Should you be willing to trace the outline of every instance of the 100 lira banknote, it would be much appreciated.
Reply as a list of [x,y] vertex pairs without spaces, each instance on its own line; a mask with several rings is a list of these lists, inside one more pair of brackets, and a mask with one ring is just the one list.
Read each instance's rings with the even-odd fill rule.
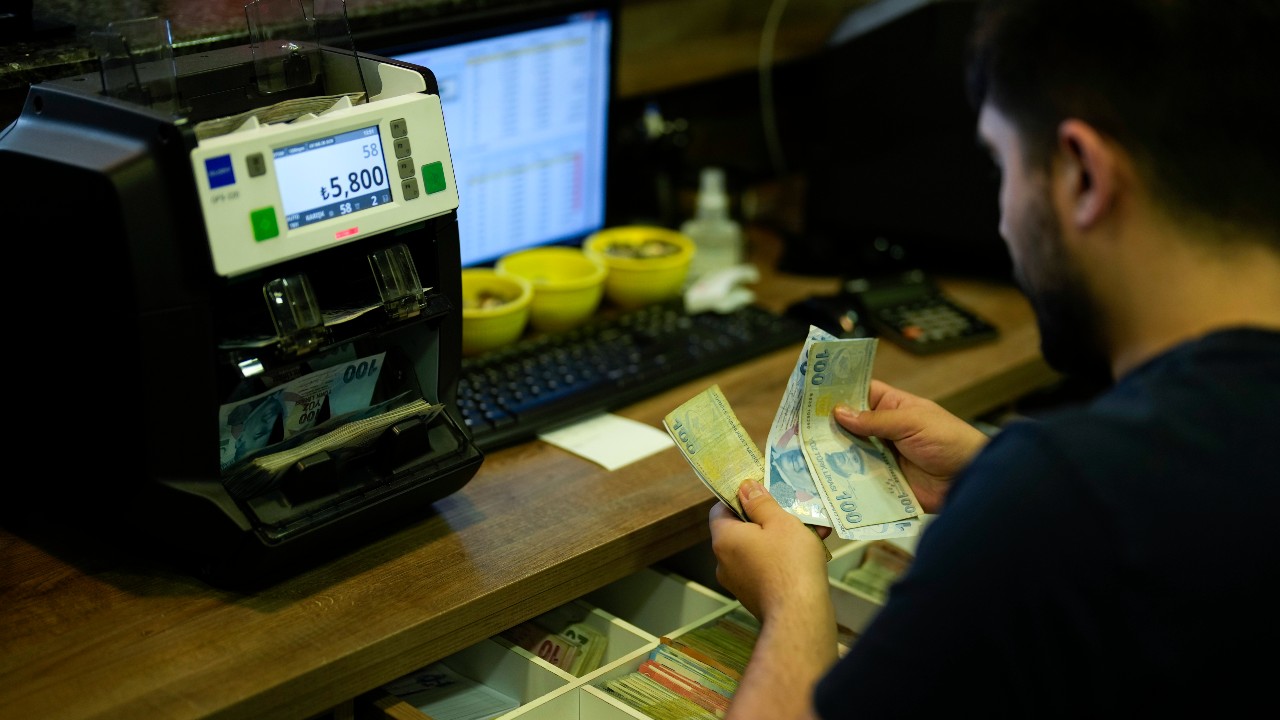
[[797,359],[770,429],[765,448],[766,487],[779,504],[791,514],[812,525],[831,526],[822,497],[808,466],[808,462],[801,447],[800,430],[801,405],[803,401],[809,349],[815,341],[837,340],[835,336],[815,326],[811,326],[803,348]]
[[701,481],[743,520],[747,519],[737,495],[738,488],[746,478],[764,482],[764,467],[761,452],[745,431],[718,385],[713,385],[676,408],[664,418],[663,424]]
[[807,362],[799,426],[801,447],[834,531],[844,539],[865,539],[908,535],[918,533],[921,514],[918,501],[892,455],[878,438],[862,438],[848,431],[836,421],[833,412],[837,404],[847,404],[859,409],[867,409],[872,367],[878,339],[817,340],[807,345]]
[[855,540],[913,536],[920,531],[922,519],[917,501],[891,453],[878,438],[858,438],[836,423],[832,413],[836,404],[844,403],[867,410],[871,372],[878,340],[874,339],[840,339],[812,326],[773,421],[763,457],[736,417],[719,387],[714,385],[677,408],[663,420],[666,428],[703,483],[745,520],[735,492],[744,478],[763,478],[766,488],[785,510],[811,526],[830,526],[839,537]]
[[[664,426],[703,484],[743,520],[749,519],[737,495],[739,486],[748,479],[764,482],[764,465],[762,455],[741,424],[718,385],[713,385],[684,403],[664,418]],[[828,561],[832,559],[830,551],[823,543],[823,549]]]
[[219,411],[221,467],[225,470],[232,465],[274,444],[305,432],[330,418],[366,409],[370,406],[385,359],[385,352],[342,362],[307,374],[252,397],[221,405]]

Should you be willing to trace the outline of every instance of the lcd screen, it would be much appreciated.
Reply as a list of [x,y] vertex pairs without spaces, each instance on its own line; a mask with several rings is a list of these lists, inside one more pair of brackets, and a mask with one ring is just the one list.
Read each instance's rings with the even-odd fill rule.
[[287,225],[291,229],[364,210],[391,202],[391,190],[378,125],[312,139],[273,150],[276,175]]

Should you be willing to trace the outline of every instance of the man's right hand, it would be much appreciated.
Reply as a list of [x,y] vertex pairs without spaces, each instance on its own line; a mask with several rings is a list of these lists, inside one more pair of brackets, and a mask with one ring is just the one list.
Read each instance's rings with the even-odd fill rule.
[[838,405],[833,412],[838,423],[852,433],[865,437],[874,436],[889,442],[903,473],[910,484],[924,512],[935,513],[940,509],[952,478],[969,463],[989,440],[984,433],[932,401],[907,393],[878,380],[872,380],[869,392],[869,410],[859,412],[850,406]]

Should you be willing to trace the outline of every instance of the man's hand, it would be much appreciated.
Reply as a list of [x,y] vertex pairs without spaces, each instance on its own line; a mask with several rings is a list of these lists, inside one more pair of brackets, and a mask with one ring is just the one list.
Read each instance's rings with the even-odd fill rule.
[[875,436],[889,442],[905,476],[925,513],[936,513],[941,507],[952,477],[965,467],[990,439],[978,429],[929,400],[899,390],[881,381],[872,380],[869,394],[869,410],[858,412],[848,405],[838,405],[833,412],[837,422],[847,430],[861,436]]
[[718,561],[716,577],[757,619],[765,620],[771,613],[786,612],[791,605],[807,606],[818,595],[829,598],[825,558],[820,537],[798,519],[785,511],[760,483],[747,479],[739,489],[739,498],[750,522],[741,522],[724,503],[717,503],[710,512],[710,526],[713,551]]
[[717,559],[716,579],[761,622],[761,631],[743,677],[735,693],[726,720],[784,720],[813,717],[810,698],[818,678],[836,661],[836,625],[824,553],[819,537],[799,519],[784,511],[760,483],[749,479],[739,487],[738,497],[749,521],[742,521],[722,502],[714,503],[709,520],[713,551]]

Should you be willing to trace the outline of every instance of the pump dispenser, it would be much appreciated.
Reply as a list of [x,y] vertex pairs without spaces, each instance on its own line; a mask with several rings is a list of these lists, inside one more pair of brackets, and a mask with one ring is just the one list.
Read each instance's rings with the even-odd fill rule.
[[740,264],[744,259],[744,239],[740,225],[730,217],[728,196],[725,190],[725,177],[722,169],[715,167],[706,167],[701,172],[695,216],[682,224],[681,231],[695,242],[696,248],[689,272],[689,282],[710,272],[727,268]]

